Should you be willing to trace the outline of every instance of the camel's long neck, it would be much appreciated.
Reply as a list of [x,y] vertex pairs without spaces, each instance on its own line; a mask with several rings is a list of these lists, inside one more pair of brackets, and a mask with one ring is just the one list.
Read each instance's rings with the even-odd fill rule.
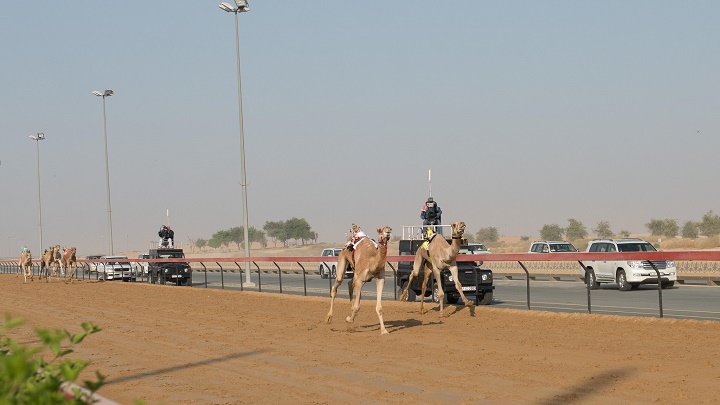
[[452,242],[450,248],[451,257],[457,257],[458,254],[460,249],[462,238],[462,236],[458,237],[453,236],[452,238]]

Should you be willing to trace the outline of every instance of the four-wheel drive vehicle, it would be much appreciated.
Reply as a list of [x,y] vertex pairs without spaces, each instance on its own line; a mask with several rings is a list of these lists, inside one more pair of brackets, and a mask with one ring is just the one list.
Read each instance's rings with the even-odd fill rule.
[[[168,282],[178,285],[192,285],[192,270],[190,266],[187,262],[151,262],[149,265],[149,273],[148,282],[153,284],[157,283],[164,284]],[[151,249],[149,252],[149,259],[163,259],[172,258],[174,259],[185,258],[183,250],[179,248],[162,248],[158,249]]]
[[[327,248],[322,250],[321,257],[329,257],[326,261],[320,262],[318,271],[322,279],[327,279],[328,277],[335,278],[336,274],[337,258],[336,258],[343,249],[344,248]],[[347,273],[351,273],[349,274],[352,275],[352,271],[349,267],[345,277],[345,278],[349,278]]]
[[[132,265],[136,272],[139,276],[147,276],[149,272],[149,263],[147,262],[132,262]],[[142,253],[144,254],[138,254],[138,259],[148,259],[150,258],[149,254]]]
[[[623,260],[615,260],[601,261],[594,260],[581,262],[585,268],[582,275],[590,289],[597,289],[601,283],[617,283],[619,290],[626,291],[637,288],[642,284],[658,284],[658,278],[653,266],[658,269],[661,277],[661,288],[672,288],[677,278],[675,262],[671,260],[652,261],[652,266],[650,261]],[[631,238],[624,239],[595,239],[590,242],[587,251],[596,253],[603,252],[656,252],[654,246],[648,242],[641,239]]]
[[[88,267],[88,271],[91,272],[96,272],[97,270],[97,262],[89,262],[87,263]],[[89,260],[94,260],[98,259],[102,257],[102,255],[89,255],[84,259]]]
[[[458,276],[464,293],[468,298],[475,297],[476,304],[487,305],[492,302],[494,289],[492,271],[488,269],[481,269],[476,262],[458,262]],[[423,297],[432,296],[433,302],[439,302],[438,284],[434,281],[434,275],[431,275],[425,292],[421,294],[424,272],[422,268],[419,275],[413,281],[408,290],[407,301],[415,301],[416,296],[420,295]],[[456,304],[460,298],[450,271],[447,269],[441,272],[442,286],[446,301],[450,304]],[[398,286],[404,289],[408,282],[413,266],[413,262],[398,262],[396,282]],[[399,256],[414,256],[417,250],[425,240],[419,239],[399,241]],[[462,244],[458,254],[477,254],[481,253],[480,248],[474,245]],[[453,243],[449,239],[447,243]],[[443,237],[439,235],[435,237]]]
[[550,253],[573,252],[578,252],[578,249],[569,242],[563,241],[535,241],[531,243],[528,253]]
[[[98,262],[96,265],[96,270],[101,278],[104,280],[110,280],[135,281],[137,276],[137,274],[129,262],[114,262],[111,261],[107,262]],[[127,260],[127,256],[121,256],[117,255],[115,256],[103,256],[99,258],[102,260],[122,259]]]

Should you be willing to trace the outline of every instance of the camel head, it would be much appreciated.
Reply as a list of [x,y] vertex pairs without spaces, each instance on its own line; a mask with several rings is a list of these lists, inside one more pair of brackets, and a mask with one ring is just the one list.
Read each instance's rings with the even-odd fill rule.
[[464,233],[466,226],[467,225],[463,222],[453,222],[452,224],[451,222],[452,234],[452,238],[455,239],[461,239]]
[[390,240],[391,234],[392,229],[388,226],[384,226],[386,227],[378,228],[377,231],[379,235],[378,238],[378,243],[384,246],[386,246],[388,241]]

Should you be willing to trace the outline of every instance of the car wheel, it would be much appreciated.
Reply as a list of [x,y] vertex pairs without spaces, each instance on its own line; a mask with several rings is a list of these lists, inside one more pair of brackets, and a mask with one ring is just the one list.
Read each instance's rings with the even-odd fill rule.
[[459,296],[454,296],[446,295],[446,300],[448,304],[457,304],[459,300]]
[[669,289],[673,287],[675,283],[674,281],[670,281],[666,282],[663,282],[661,285],[662,289]]
[[[440,302],[439,297],[439,285],[436,283],[434,283],[432,289],[432,300],[434,303],[438,303]],[[447,295],[444,296],[444,301],[447,302]]]
[[619,270],[618,272],[617,279],[618,287],[620,291],[628,291],[632,289],[632,285],[627,281],[626,274],[624,270]]
[[586,285],[590,288],[588,289],[594,290],[598,289],[599,285],[597,282],[594,270],[590,269],[589,268],[586,272]]
[[319,267],[319,274],[322,280],[327,278],[327,276],[324,271],[324,267],[325,266],[321,265]]
[[331,270],[331,276],[334,280],[336,277],[336,268],[334,265]]
[[479,300],[478,304],[481,305],[490,305],[493,299],[493,293],[491,290],[491,292],[484,293],[481,299]]
[[[408,287],[406,301],[408,302],[412,302],[416,301],[416,292]],[[409,285],[407,280],[402,283],[402,288],[404,292],[405,288]]]

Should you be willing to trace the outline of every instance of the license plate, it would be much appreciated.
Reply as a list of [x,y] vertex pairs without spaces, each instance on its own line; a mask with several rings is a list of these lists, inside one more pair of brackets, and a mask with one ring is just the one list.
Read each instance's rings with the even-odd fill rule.
[[178,278],[182,276],[178,275],[173,275],[170,277],[174,278]]
[[476,287],[474,286],[463,286],[462,289],[464,291],[475,291],[476,289]]

